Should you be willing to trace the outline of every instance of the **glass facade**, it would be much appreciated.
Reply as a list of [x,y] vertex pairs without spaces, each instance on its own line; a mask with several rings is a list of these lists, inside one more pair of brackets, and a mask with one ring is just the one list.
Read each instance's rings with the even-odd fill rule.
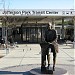
[[37,43],[44,42],[44,34],[47,24],[41,24],[37,25],[22,25],[22,29],[21,27],[22,31],[21,36],[23,41],[28,42]]

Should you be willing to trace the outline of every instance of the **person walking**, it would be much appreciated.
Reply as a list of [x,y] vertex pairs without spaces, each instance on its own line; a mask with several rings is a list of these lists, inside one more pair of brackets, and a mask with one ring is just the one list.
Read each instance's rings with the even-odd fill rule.
[[12,36],[10,36],[9,41],[11,46],[15,45],[14,44],[14,41]]

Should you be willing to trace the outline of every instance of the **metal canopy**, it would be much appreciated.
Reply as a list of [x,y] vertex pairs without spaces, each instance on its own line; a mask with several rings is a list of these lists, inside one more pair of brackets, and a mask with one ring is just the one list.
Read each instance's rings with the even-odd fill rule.
[[6,21],[8,25],[21,25],[23,23],[48,23],[54,19],[55,20],[59,20],[63,18],[72,18],[75,16],[75,12],[73,9],[67,10],[69,9],[62,9],[64,10],[58,9],[45,9],[47,10],[43,9],[19,9],[21,10],[17,9],[13,9],[7,10],[8,9],[4,10],[0,9],[0,20],[5,21]]
[[[48,23],[52,21],[53,19],[57,21],[57,20],[61,20],[63,18],[67,19],[70,18],[74,18],[72,17],[55,17],[43,16],[27,16],[29,17],[22,16],[24,17],[18,16],[7,16],[5,17],[0,17],[0,20],[4,20],[3,21],[6,20],[7,23],[8,21],[8,24],[13,25],[14,24],[18,25],[24,23]],[[4,18],[5,18],[6,19],[4,19]]]
[[[52,9],[43,10],[45,9],[41,10],[42,9],[24,9],[22,10],[23,9],[19,10],[15,9],[17,10],[12,9],[8,10],[1,10],[0,8],[0,20],[8,23],[5,23],[9,25],[7,26],[12,26],[10,25],[15,26],[15,25],[19,26],[20,24],[20,27],[22,23],[48,23],[53,21],[51,20],[56,20],[54,21],[59,20],[61,20],[63,18],[67,19],[68,18],[69,19],[70,18],[74,19],[74,33],[75,31],[75,10],[74,9],[68,10],[69,9],[65,10],[67,9],[63,10],[59,9],[60,10]],[[64,32],[64,20],[62,20],[62,24],[63,23],[62,25],[63,29],[62,27],[63,30],[63,34]],[[75,42],[75,33],[74,35],[74,44]],[[75,44],[74,45],[75,47]]]

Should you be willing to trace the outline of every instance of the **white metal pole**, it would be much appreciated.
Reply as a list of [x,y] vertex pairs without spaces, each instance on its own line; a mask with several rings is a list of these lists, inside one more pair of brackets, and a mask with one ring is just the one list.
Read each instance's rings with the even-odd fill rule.
[[[7,21],[6,14],[4,16],[5,28],[5,38],[6,50],[6,55],[7,53],[7,25],[6,27],[7,22],[5,21]],[[3,0],[3,7],[5,13],[5,0]]]
[[74,43],[73,44],[75,50],[75,16],[74,18]]

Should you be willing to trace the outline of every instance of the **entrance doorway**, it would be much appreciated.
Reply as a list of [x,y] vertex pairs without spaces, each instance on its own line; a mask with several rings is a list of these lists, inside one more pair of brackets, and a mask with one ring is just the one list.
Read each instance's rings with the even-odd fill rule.
[[22,41],[24,41],[30,43],[37,43],[44,42],[44,35],[46,27],[48,24],[40,24],[36,25],[32,24],[34,25],[23,25],[21,26],[22,28],[21,27],[22,31],[22,35],[21,33]]

